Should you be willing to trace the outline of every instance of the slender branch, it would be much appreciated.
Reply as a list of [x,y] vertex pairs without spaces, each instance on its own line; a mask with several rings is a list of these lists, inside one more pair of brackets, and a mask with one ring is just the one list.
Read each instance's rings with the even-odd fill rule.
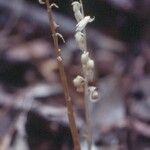
[[55,25],[54,19],[52,13],[52,7],[51,9],[49,0],[46,0],[46,3],[48,14],[50,26],[50,30],[51,28],[54,43],[54,47],[57,59],[58,66],[59,70],[62,83],[64,91],[65,99],[66,101],[67,111],[69,122],[70,127],[73,140],[74,146],[74,150],[80,150],[80,144],[79,140],[78,131],[76,126],[74,114],[73,107],[70,95],[69,94],[69,89],[66,76],[64,68],[63,61],[61,55],[61,51],[59,47],[58,40],[58,38]]

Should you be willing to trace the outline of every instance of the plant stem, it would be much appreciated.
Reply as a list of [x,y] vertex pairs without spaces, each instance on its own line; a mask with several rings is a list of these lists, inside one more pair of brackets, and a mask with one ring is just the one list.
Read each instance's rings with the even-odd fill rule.
[[85,109],[85,114],[87,126],[87,130],[86,135],[87,133],[86,138],[87,138],[88,150],[91,150],[92,144],[92,132],[91,117],[90,105],[89,102],[90,102],[89,98],[88,87],[88,83],[85,75],[85,82],[86,80],[85,85],[84,97]]
[[61,55],[61,51],[59,47],[58,40],[58,38],[55,25],[54,23],[54,19],[52,13],[52,9],[51,9],[49,0],[46,0],[46,3],[48,14],[50,26],[50,28],[52,32],[53,39],[55,52],[56,54],[58,66],[61,79],[62,84],[63,86],[64,92],[66,103],[67,111],[69,122],[69,124],[73,140],[74,146],[74,150],[80,150],[80,144],[79,140],[78,131],[76,126],[74,114],[72,102],[69,92],[69,89],[66,76],[63,63]]

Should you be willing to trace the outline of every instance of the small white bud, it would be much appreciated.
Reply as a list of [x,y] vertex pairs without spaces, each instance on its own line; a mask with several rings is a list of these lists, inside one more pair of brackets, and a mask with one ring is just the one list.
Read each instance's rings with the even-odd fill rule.
[[79,11],[75,11],[77,12],[74,12],[75,17],[78,23],[79,22],[85,17],[80,13],[82,12]]
[[72,3],[73,9],[74,12],[79,11],[81,10],[81,6],[83,6],[77,1],[75,1]]
[[93,91],[92,96],[91,94],[92,98],[93,99],[98,99],[99,97],[99,95],[97,91]]
[[86,65],[87,70],[86,71],[87,80],[90,82],[92,82],[94,79],[95,74],[94,69],[94,65],[95,67],[94,61],[91,59],[89,59]]
[[82,5],[77,1],[76,1],[72,3],[74,14],[77,21],[77,22],[81,21],[84,17],[82,13],[81,12],[81,7]]
[[78,32],[75,34],[75,38],[79,46],[79,48],[83,51],[87,50],[86,49],[84,42],[85,42],[85,37],[84,33],[80,32]]
[[84,90],[84,83],[85,81],[83,77],[79,76],[77,76],[73,81],[74,85],[77,89],[77,92],[83,92]]
[[84,33],[80,32],[77,32],[75,35],[76,40],[77,42],[81,42],[82,40],[82,43],[85,39],[85,37]]
[[97,91],[96,87],[92,86],[89,87],[90,101],[92,102],[94,102],[98,101],[99,97],[98,91]]
[[95,65],[93,60],[91,59],[89,59],[87,63],[87,69],[93,70]]
[[87,24],[95,20],[95,18],[91,18],[90,16],[87,16],[83,18],[76,26],[76,31],[81,31],[85,28]]
[[78,75],[73,81],[75,87],[80,87],[84,82],[84,78],[83,77]]
[[89,59],[89,52],[84,52],[81,56],[81,61],[83,65],[86,65]]

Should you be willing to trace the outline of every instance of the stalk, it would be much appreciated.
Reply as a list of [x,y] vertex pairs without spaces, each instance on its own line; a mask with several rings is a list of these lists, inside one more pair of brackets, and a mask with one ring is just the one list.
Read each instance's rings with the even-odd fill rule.
[[91,150],[92,144],[92,140],[93,142],[92,137],[92,132],[91,117],[90,105],[89,102],[90,102],[89,97],[88,86],[88,82],[86,78],[86,76],[84,76],[85,78],[85,82],[84,97],[85,111],[86,122],[87,126],[86,137],[88,146],[88,150]]
[[67,79],[66,74],[64,69],[63,60],[61,56],[61,51],[59,47],[57,31],[56,30],[55,22],[52,12],[52,7],[51,9],[49,0],[46,0],[46,4],[47,8],[49,21],[50,27],[52,34],[54,45],[55,52],[57,60],[59,71],[61,79],[62,85],[64,90],[64,94],[66,102],[67,112],[69,123],[70,128],[73,140],[74,146],[74,150],[80,150],[80,145],[78,132],[75,121],[75,117],[74,114],[72,101],[69,93],[69,89]]

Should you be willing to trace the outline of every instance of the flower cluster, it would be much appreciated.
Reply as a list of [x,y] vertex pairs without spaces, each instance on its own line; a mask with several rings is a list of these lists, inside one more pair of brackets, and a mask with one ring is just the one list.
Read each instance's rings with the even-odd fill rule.
[[[76,1],[75,0],[72,4],[75,18],[77,22],[76,29],[75,38],[78,44],[78,45],[82,52],[81,59],[82,66],[83,70],[83,75],[84,77],[78,75],[73,81],[74,85],[76,88],[78,92],[84,92],[85,84],[89,85],[88,84],[88,83],[93,81],[94,79],[94,71],[95,65],[94,61],[90,58],[88,50],[87,51],[86,40],[85,27],[86,27],[88,23],[93,22],[95,18],[91,18],[90,16],[84,16],[84,14],[82,12],[82,4],[80,2]],[[91,101],[96,101],[94,100],[98,99],[98,92],[96,88],[97,87],[89,86],[88,87],[88,91],[90,98]]]

